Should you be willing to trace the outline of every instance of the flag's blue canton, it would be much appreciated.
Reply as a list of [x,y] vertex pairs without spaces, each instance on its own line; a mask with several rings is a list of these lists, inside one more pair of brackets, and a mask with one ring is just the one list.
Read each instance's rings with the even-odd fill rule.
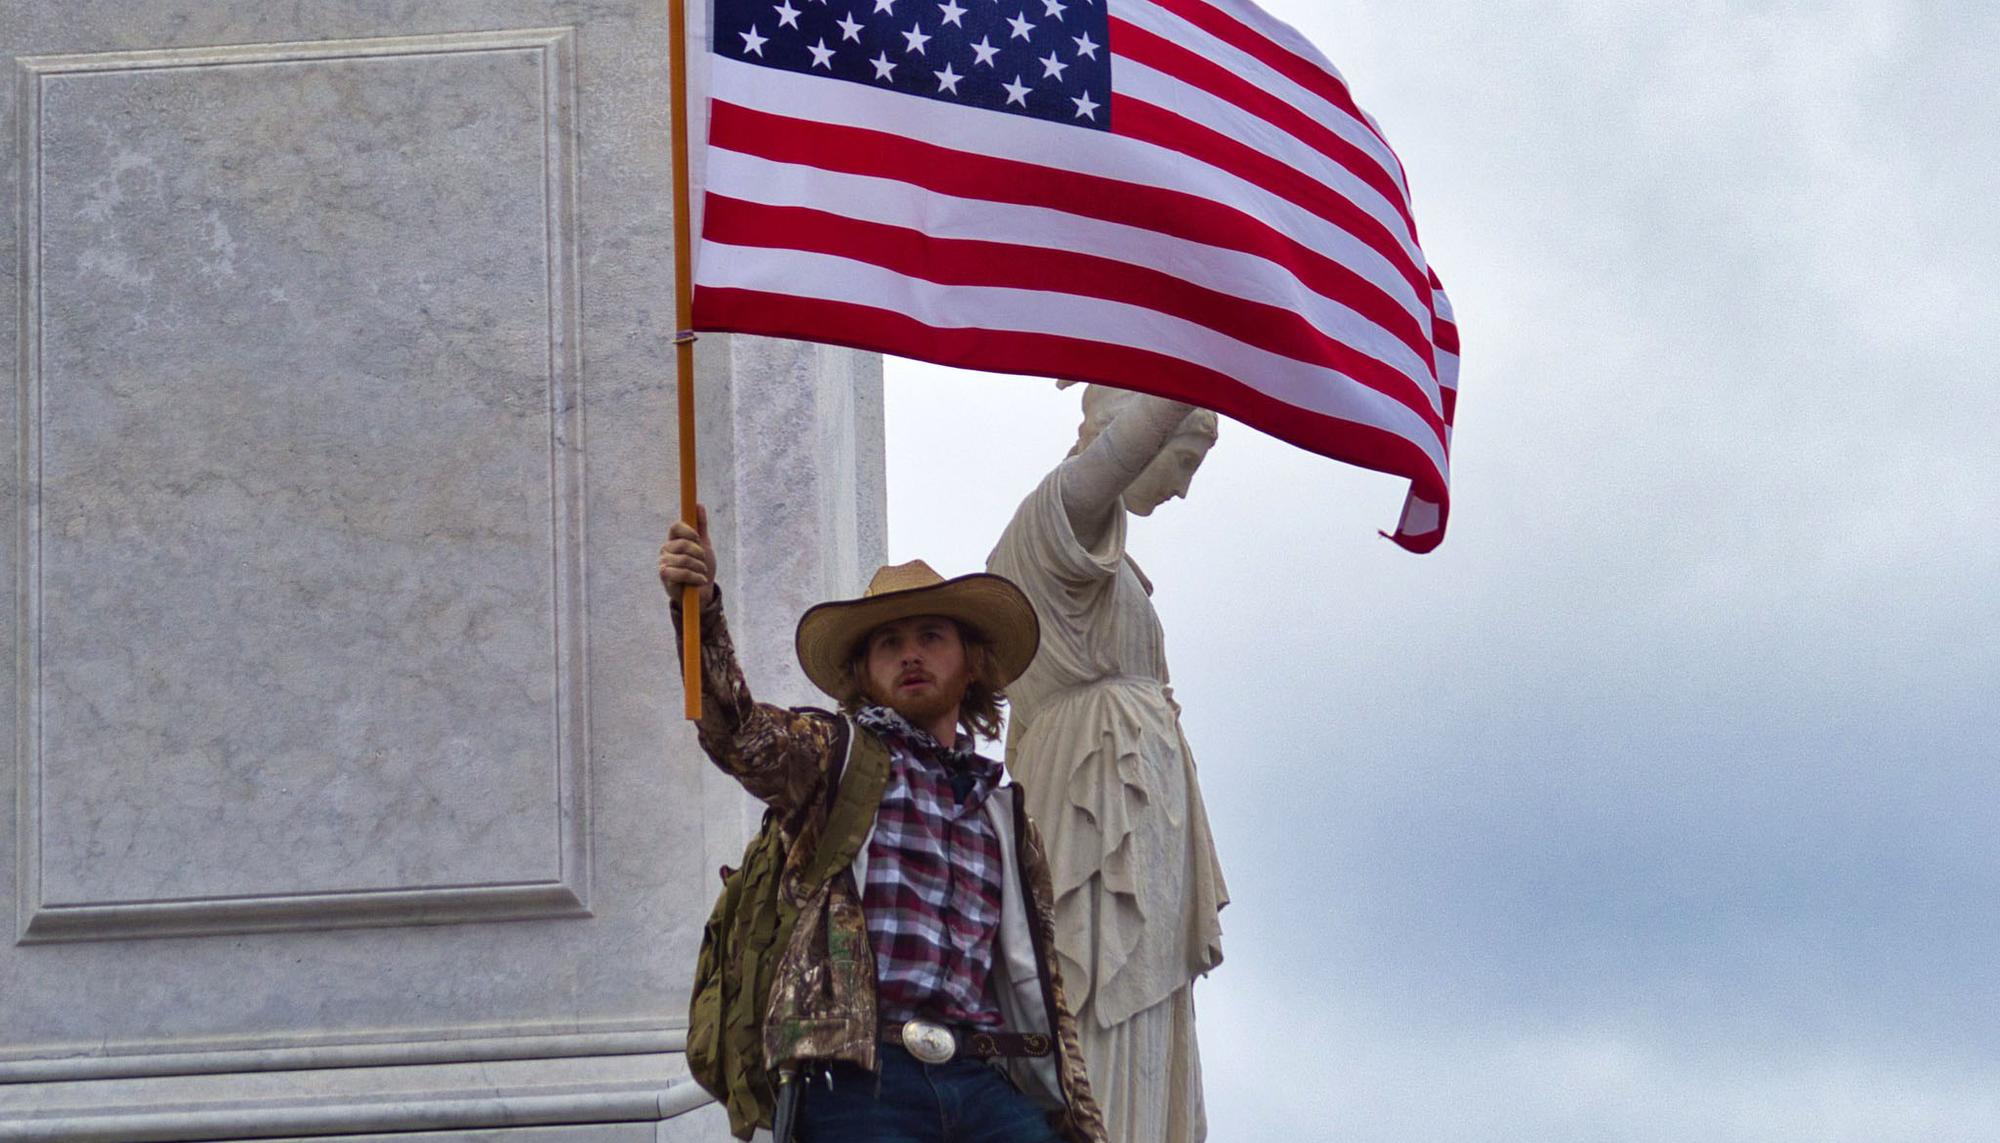
[[714,49],[725,57],[799,73],[825,76],[952,102],[1103,130],[1110,127],[1111,68],[1106,0],[715,0]]

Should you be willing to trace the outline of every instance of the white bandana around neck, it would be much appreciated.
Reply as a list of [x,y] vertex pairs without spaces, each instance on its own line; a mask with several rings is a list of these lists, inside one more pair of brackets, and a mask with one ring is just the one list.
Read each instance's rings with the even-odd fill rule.
[[861,708],[854,716],[856,723],[878,734],[899,738],[915,752],[944,765],[961,768],[971,765],[976,757],[968,736],[958,735],[951,747],[943,745],[928,731],[915,727],[897,711],[883,705],[869,705]]

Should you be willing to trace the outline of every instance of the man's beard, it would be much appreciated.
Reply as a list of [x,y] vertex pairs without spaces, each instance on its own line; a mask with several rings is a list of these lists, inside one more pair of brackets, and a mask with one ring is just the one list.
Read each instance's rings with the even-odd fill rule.
[[[871,701],[895,711],[914,727],[928,731],[936,720],[959,709],[970,686],[970,677],[961,674],[958,678],[935,680],[935,688],[928,692],[905,699],[893,696],[871,695]],[[953,743],[948,740],[939,744],[948,747]]]

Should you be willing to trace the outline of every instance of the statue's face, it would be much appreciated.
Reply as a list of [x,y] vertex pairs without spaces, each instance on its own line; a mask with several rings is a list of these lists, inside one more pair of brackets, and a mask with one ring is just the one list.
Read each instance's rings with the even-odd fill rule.
[[1194,474],[1214,443],[1204,435],[1183,433],[1172,440],[1124,491],[1124,502],[1128,511],[1137,516],[1148,516],[1160,505],[1171,499],[1186,497]]
[[971,682],[971,665],[956,622],[946,617],[922,616],[886,623],[869,634],[866,646],[865,669],[867,698],[895,710],[915,727],[931,731],[946,747],[951,744],[959,709]]

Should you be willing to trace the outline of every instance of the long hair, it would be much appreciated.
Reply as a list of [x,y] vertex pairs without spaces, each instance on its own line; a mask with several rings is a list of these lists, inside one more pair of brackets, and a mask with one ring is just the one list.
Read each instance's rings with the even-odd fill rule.
[[[967,624],[954,619],[965,653],[970,679],[959,709],[958,726],[975,737],[997,740],[1001,732],[1006,696],[998,683],[992,642],[981,632]],[[866,665],[868,640],[864,639],[857,643],[848,660],[846,681],[839,698],[840,710],[850,715],[871,702],[866,693]]]

